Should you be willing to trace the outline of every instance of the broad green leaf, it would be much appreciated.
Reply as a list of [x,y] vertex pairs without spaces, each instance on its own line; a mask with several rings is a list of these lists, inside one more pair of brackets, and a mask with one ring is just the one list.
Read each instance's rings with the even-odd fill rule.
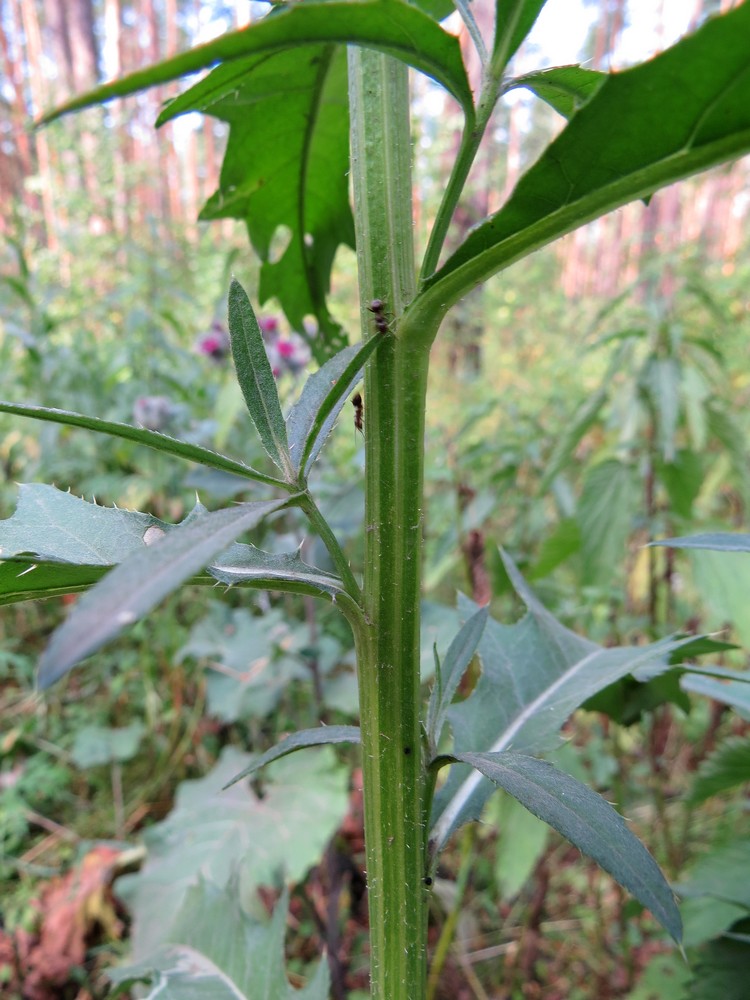
[[282,508],[284,500],[242,504],[200,516],[191,523],[179,526],[131,556],[115,568],[78,602],[67,620],[56,630],[39,663],[39,686],[48,687],[81,660],[95,651],[126,627],[142,617],[160,601],[229,546],[241,533],[254,527],[266,516]]
[[85,726],[77,732],[71,754],[72,761],[78,768],[86,768],[130,760],[138,753],[145,730],[144,724],[138,720],[125,727],[114,728],[96,725]]
[[13,560],[0,563],[0,606],[28,600],[43,599],[86,591],[107,572],[108,567],[77,566],[63,563],[48,563],[30,559],[26,560]]
[[[624,1000],[685,1000],[685,989],[690,979],[690,970],[684,958],[678,951],[674,950],[670,953],[657,954],[650,959],[643,973],[639,978],[637,986],[622,999]],[[687,941],[687,929],[684,930],[684,940]]]
[[748,152],[750,143],[750,4],[744,3],[730,12],[706,22],[699,30],[644,64],[610,76],[521,180],[504,206],[469,235],[463,244],[426,283],[431,299],[444,304],[455,300],[470,287],[571,230],[631,200],[647,197],[660,187]]
[[[698,896],[683,899],[681,905],[681,913],[683,920],[683,944],[687,948],[703,944],[722,935],[725,931],[738,921],[750,916],[750,910],[738,904],[711,896]],[[683,993],[678,1000],[686,1000]]]
[[741,906],[750,911],[750,879],[737,876],[750,870],[750,838],[740,836],[735,839],[719,844],[715,844],[695,861],[676,887],[678,894],[681,898],[712,897]]
[[[340,244],[354,245],[354,232],[348,190],[349,136],[346,53],[344,46],[314,45],[246,58],[219,65],[210,75],[170,103],[160,117],[159,123],[195,110],[228,122],[230,128],[218,189],[201,211],[201,219],[238,218],[246,223],[252,244],[261,259],[259,296],[262,303],[275,296],[293,327],[306,338],[305,318],[315,316],[318,324],[317,334],[306,339],[320,364],[347,343],[346,334],[328,312],[326,303],[334,257]],[[289,240],[280,256],[272,258],[272,242],[279,231],[289,231]]]
[[675,438],[680,410],[680,385],[681,377],[680,366],[677,360],[671,357],[650,357],[642,376],[643,386],[657,419],[658,441],[663,461],[668,463],[674,460],[676,452]]
[[750,641],[750,560],[744,553],[750,551],[745,548],[748,536],[724,535],[724,549],[719,551],[716,541],[718,536],[709,534],[710,546],[701,545],[705,537],[697,536],[699,543],[694,546],[687,546],[693,581],[703,604],[702,627],[709,629],[724,627],[730,621],[741,644],[748,648]]
[[492,62],[494,72],[501,73],[530,31],[547,0],[496,0],[496,23],[494,47]]
[[307,380],[299,399],[290,412],[287,422],[290,455],[296,472],[307,476],[349,394],[361,377],[363,366],[368,359],[386,339],[381,336],[373,336],[361,344],[348,347],[334,356]]
[[586,69],[578,65],[568,65],[534,72],[509,80],[504,87],[504,93],[514,89],[525,88],[531,91],[568,120],[585,104],[593,97],[607,77],[607,73]]
[[79,427],[136,442],[164,453],[174,455],[205,466],[221,470],[268,485],[286,488],[287,484],[282,481],[258,472],[243,464],[198,445],[176,439],[161,433],[129,425],[86,416],[70,411],[0,401],[0,411],[50,422]]
[[628,890],[647,908],[678,943],[681,939],[682,929],[680,917],[673,893],[655,861],[643,845],[629,830],[622,816],[598,794],[547,762],[509,751],[495,753],[456,753],[437,760],[463,762],[478,770],[491,781],[513,796],[527,809],[559,832],[583,853],[592,858],[619,883]]
[[[556,744],[560,727],[581,703],[606,686],[647,664],[659,664],[667,670],[669,655],[688,639],[669,639],[641,647],[603,647],[565,628],[546,610],[526,584],[513,562],[504,554],[504,564],[516,590],[528,609],[523,618],[510,627],[489,618],[479,648],[483,672],[471,696],[450,708],[448,715],[454,734],[454,745],[459,752],[513,749],[525,753],[542,753]],[[460,768],[453,768],[449,779],[436,797],[436,823],[433,833],[438,849],[461,823],[479,816],[491,788],[476,772],[463,776]],[[458,606],[465,615],[475,606],[464,598]]]
[[358,727],[343,725],[333,725],[298,731],[285,738],[275,746],[264,753],[231,779],[223,788],[228,788],[276,760],[302,749],[323,745],[343,743],[360,743],[360,731]]
[[688,449],[681,449],[676,452],[673,461],[658,463],[657,468],[658,476],[668,492],[670,506],[675,514],[686,519],[691,518],[693,504],[704,482],[704,464],[702,455]]
[[488,607],[483,607],[469,618],[452,641],[432,688],[428,707],[427,724],[427,733],[432,746],[438,745],[447,714],[459,684],[476,651],[486,624],[489,612]]
[[292,481],[292,469],[287,440],[286,428],[280,405],[277,388],[259,326],[248,297],[238,281],[232,280],[229,294],[229,327],[233,358],[240,386],[249,411],[267,454],[282,472],[288,481]]
[[742,940],[720,939],[711,942],[698,953],[693,969],[693,975],[682,1000],[746,1000],[748,984],[747,972],[750,967],[750,945]]
[[608,379],[604,384],[581,405],[566,425],[557,441],[547,462],[539,487],[539,494],[545,494],[555,478],[569,460],[571,455],[587,431],[593,424],[607,400],[609,392]]
[[336,43],[357,45],[378,50],[403,61],[436,80],[458,100],[468,115],[472,114],[472,97],[457,38],[442,30],[430,16],[401,0],[361,0],[357,2],[309,2],[295,5],[239,31],[229,33],[161,63],[99,87],[66,103],[43,117],[40,123],[47,123],[64,114],[130,94],[183,77],[214,65],[255,54],[262,54],[317,43]]
[[322,748],[298,758],[280,760],[271,765],[264,776],[263,797],[258,797],[246,781],[222,792],[222,787],[252,760],[251,756],[227,745],[214,769],[202,778],[183,782],[178,788],[174,808],[168,817],[143,832],[148,858],[141,872],[118,879],[117,888],[133,917],[131,945],[134,960],[146,959],[163,941],[171,940],[172,927],[189,889],[205,879],[222,888],[238,880],[240,899],[250,903],[258,886],[300,881],[310,867],[319,861],[327,844],[346,814],[348,775],[346,768],[337,763],[331,748]]
[[527,573],[527,577],[532,580],[543,578],[553,571],[556,567],[581,550],[581,543],[580,529],[577,521],[573,518],[565,518],[559,522],[552,534],[543,540],[538,551],[537,560],[534,565]]
[[631,467],[615,459],[609,459],[590,468],[585,476],[582,493],[576,513],[581,535],[584,582],[588,584],[605,584],[611,580],[617,568],[623,564],[627,542],[637,501],[633,471]]
[[650,544],[654,546],[661,546],[674,548],[703,549],[716,551],[739,552],[750,553],[750,535],[737,533],[711,532],[688,536],[656,540]]
[[683,677],[681,683],[685,689],[705,696],[730,706],[734,709],[744,718],[750,720],[750,675],[736,675],[743,679],[725,681],[690,673]]
[[326,961],[320,961],[313,977],[303,990],[295,990],[288,981],[283,957],[289,894],[284,892],[276,905],[271,921],[265,924],[251,918],[242,908],[236,892],[229,886],[220,888],[202,879],[188,890],[165,943],[144,961],[109,970],[109,979],[122,986],[142,981],[151,983],[145,1000],[261,1000],[329,1000],[329,975]]
[[689,802],[700,803],[713,796],[750,781],[750,740],[746,738],[729,736],[700,765],[689,794]]

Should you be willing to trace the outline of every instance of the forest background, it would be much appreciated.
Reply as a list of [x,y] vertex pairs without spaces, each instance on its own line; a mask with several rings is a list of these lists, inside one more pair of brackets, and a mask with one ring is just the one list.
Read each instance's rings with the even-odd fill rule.
[[[558,619],[604,645],[685,632],[723,632],[720,664],[743,668],[750,636],[748,557],[645,549],[652,537],[745,527],[750,488],[748,469],[748,160],[659,192],[574,233],[512,271],[502,290],[491,282],[462,303],[442,332],[429,390],[424,660],[428,674],[433,641],[445,647],[456,628],[455,592],[464,591],[508,621],[519,612],[496,548],[502,543]],[[63,407],[164,430],[247,454],[247,422],[228,364],[225,319],[228,276],[237,274],[257,301],[258,274],[239,223],[210,219],[227,128],[215,119],[190,117],[154,130],[159,107],[176,92],[169,86],[29,132],[33,116],[104,79],[154,62],[254,17],[253,4],[1,0],[0,393],[5,399]],[[190,590],[97,658],[95,670],[76,673],[43,702],[33,692],[34,660],[65,611],[64,601],[8,606],[2,614],[0,828],[5,958],[9,990],[40,1000],[54,968],[56,996],[107,996],[105,967],[147,938],[155,920],[145,880],[114,897],[114,875],[139,861],[122,850],[169,815],[179,783],[232,768],[225,748],[262,750],[290,730],[320,721],[352,721],[356,712],[350,639],[335,615],[316,619],[306,599],[215,603]],[[690,973],[649,920],[602,874],[582,863],[564,842],[498,796],[489,822],[455,843],[442,868],[431,936],[442,996],[582,997],[717,996],[716,970],[748,960],[741,941],[750,900],[714,883],[688,924],[687,944],[699,957]],[[621,686],[579,716],[563,749],[565,766],[617,802],[672,878],[686,885],[735,876],[749,854],[741,793],[705,792],[719,752],[748,753],[745,715],[669,681]],[[366,985],[356,778],[348,780],[355,756],[310,758],[326,793],[300,821],[302,779],[280,771],[261,793],[284,813],[293,840],[290,967],[297,983],[327,944],[336,997],[353,996]],[[220,475],[197,474],[133,445],[1,417],[2,516],[15,509],[18,482],[52,482],[85,497],[177,521],[200,499],[212,503],[236,495],[236,485]],[[543,30],[517,56],[516,74],[530,57],[615,70],[655,52],[729,3],[660,3],[647,32],[640,4],[604,0],[581,5],[573,53],[557,59]],[[521,96],[499,108],[456,225],[455,239],[500,204],[561,122],[546,105]],[[429,80],[414,77],[416,238],[422,241],[460,137],[457,109]],[[321,474],[328,518],[353,539],[361,523],[361,488],[341,473],[362,467],[362,449],[352,413],[342,418]],[[310,359],[304,330],[293,331],[269,301],[262,316],[282,395],[291,398]],[[354,254],[342,250],[332,297],[335,314],[350,331],[357,327]],[[254,846],[279,837],[262,810],[242,818]],[[253,875],[268,908],[278,895],[277,858]],[[267,529],[263,547],[278,551],[315,542]],[[85,917],[73,942],[60,930],[72,912]],[[497,828],[517,831],[511,855]]]

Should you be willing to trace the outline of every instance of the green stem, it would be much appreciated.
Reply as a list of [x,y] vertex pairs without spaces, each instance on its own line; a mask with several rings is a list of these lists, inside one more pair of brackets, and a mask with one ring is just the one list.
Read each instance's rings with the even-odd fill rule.
[[339,573],[347,591],[354,601],[361,605],[362,599],[361,589],[352,571],[348,561],[336,537],[308,491],[299,495],[297,503],[300,508],[306,515],[311,524],[325,545],[335,566]]
[[[355,48],[349,53],[353,184],[363,325],[370,335],[388,338],[365,373],[366,511],[364,601],[366,623],[357,640],[368,888],[371,936],[371,995],[378,1000],[422,1000],[426,977],[426,917],[424,800],[425,783],[420,724],[420,603],[422,536],[424,421],[429,349],[438,318],[413,337],[400,327],[404,307],[415,295],[412,231],[408,81],[405,66],[374,52]],[[366,305],[374,299],[382,299],[391,332],[378,334]]]

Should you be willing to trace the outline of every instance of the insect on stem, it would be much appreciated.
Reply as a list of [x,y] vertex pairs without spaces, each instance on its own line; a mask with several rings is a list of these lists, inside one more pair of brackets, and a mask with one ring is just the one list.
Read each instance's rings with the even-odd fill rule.
[[352,398],[351,401],[354,408],[354,421],[355,429],[363,434],[363,401],[360,393],[356,392]]
[[389,324],[384,312],[385,308],[385,303],[380,299],[375,299],[370,302],[367,308],[374,316],[376,329],[379,333],[384,334],[388,332],[389,328]]

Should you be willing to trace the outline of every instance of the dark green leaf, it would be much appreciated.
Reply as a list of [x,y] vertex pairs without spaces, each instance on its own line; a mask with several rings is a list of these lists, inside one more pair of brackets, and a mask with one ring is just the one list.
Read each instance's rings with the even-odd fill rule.
[[685,1000],[746,1000],[748,985],[748,968],[750,968],[750,945],[741,941],[721,939],[712,942],[700,951],[694,966],[693,975],[685,995]]
[[146,429],[86,416],[70,411],[0,401],[0,411],[66,425],[79,427],[136,442],[164,453],[174,455],[205,466],[218,469],[265,484],[280,487],[287,486],[284,482],[257,472],[244,464],[200,446]]
[[[306,317],[317,318],[317,334],[306,339],[320,364],[346,343],[346,335],[329,313],[326,304],[333,261],[339,244],[354,245],[354,230],[348,190],[349,134],[346,54],[344,46],[318,45],[236,60],[220,66],[168,106],[159,122],[196,110],[228,122],[230,129],[218,189],[200,212],[203,220],[231,217],[245,221],[253,245],[261,260],[259,297],[262,303],[275,296],[295,329],[306,338]],[[272,242],[279,232],[289,232],[289,239],[282,253],[272,258]]]
[[736,675],[738,680],[724,681],[691,673],[684,676],[681,683],[685,689],[710,698],[730,706],[746,719],[750,719],[750,675]]
[[298,750],[323,745],[345,743],[351,744],[360,742],[360,731],[358,727],[343,725],[334,725],[299,731],[292,734],[257,758],[222,787],[226,789],[274,761]]
[[692,898],[705,896],[717,898],[743,906],[746,910],[750,910],[750,880],[744,877],[737,877],[750,870],[750,840],[743,834],[734,839],[723,843],[712,845],[711,850],[704,853],[692,865],[676,889],[680,897]]
[[702,762],[695,777],[689,796],[689,802],[700,803],[713,796],[732,788],[750,782],[750,739],[730,736]]
[[533,72],[510,80],[504,87],[505,92],[520,88],[529,89],[567,119],[571,118],[577,111],[593,97],[607,77],[606,73],[585,69],[577,65],[570,65]]
[[645,682],[641,682],[631,677],[625,677],[587,700],[582,707],[587,711],[600,712],[619,724],[626,727],[640,723],[644,714],[664,704],[674,704],[687,714],[690,710],[690,699],[680,686],[680,671],[670,671]]
[[629,535],[637,500],[632,467],[614,459],[610,459],[592,467],[586,475],[576,514],[581,534],[584,582],[590,584],[607,584],[624,561],[627,539]]
[[[483,672],[471,696],[450,708],[448,715],[454,734],[454,743],[458,751],[513,750],[538,753],[555,746],[559,729],[576,708],[599,690],[649,663],[667,669],[669,655],[687,639],[670,639],[646,646],[603,648],[563,627],[540,603],[508,556],[503,559],[514,586],[529,610],[515,625],[503,625],[489,618],[479,648]],[[491,789],[476,772],[463,777],[456,767],[436,797],[436,823],[434,833],[438,849],[459,824],[478,817]],[[465,616],[476,606],[464,598],[459,608]]]
[[610,76],[522,178],[505,206],[474,230],[426,285],[441,303],[453,301],[468,288],[565,233],[629,201],[646,197],[662,186],[750,151],[750,4],[745,3],[722,16],[709,20],[702,28],[648,62]]
[[627,889],[649,910],[677,942],[681,940],[682,926],[674,895],[655,861],[643,845],[629,830],[622,816],[600,796],[584,785],[547,762],[505,750],[501,753],[457,753],[438,758],[438,762],[453,761],[469,764],[513,796],[532,813],[554,828],[585,854],[593,859],[618,882]]
[[661,546],[674,548],[705,549],[716,551],[739,552],[750,553],[750,535],[746,534],[717,532],[712,532],[688,536],[656,540],[650,544],[654,546]]
[[499,73],[504,69],[530,31],[547,0],[496,0],[496,28],[493,59],[493,69]]
[[[23,559],[4,562],[0,563],[0,606],[28,600],[42,599],[86,591],[107,572],[108,567],[98,567],[80,566],[56,562],[48,563],[39,560]],[[3,527],[0,523],[0,534]]]
[[108,971],[109,978],[115,983],[125,985],[146,981],[152,984],[146,1000],[258,1000],[329,1000],[329,979],[327,963],[321,960],[313,978],[304,990],[295,990],[288,982],[284,959],[284,948],[289,894],[283,892],[275,907],[270,924],[260,923],[248,916],[240,904],[240,885],[235,882],[222,889],[202,879],[188,890],[166,941],[146,960]]
[[307,476],[349,394],[361,377],[362,370],[366,361],[386,339],[377,334],[361,344],[346,348],[332,358],[308,379],[299,399],[290,412],[287,423],[290,453],[296,472]]
[[255,526],[266,516],[281,508],[285,500],[249,503],[199,516],[194,522],[179,526],[132,556],[115,568],[78,602],[68,619],[54,634],[39,663],[39,686],[45,688],[61,677],[73,666],[148,612],[160,601],[229,546],[242,532]]
[[483,607],[469,618],[452,641],[441,667],[438,682],[437,677],[432,689],[428,708],[427,723],[427,733],[433,747],[438,745],[447,713],[460,682],[476,651],[488,619],[489,608]]
[[692,506],[699,493],[704,481],[704,465],[702,456],[688,449],[682,449],[677,451],[672,462],[661,462],[657,468],[658,474],[668,493],[670,505],[675,514],[686,519],[692,517]]
[[186,76],[211,66],[247,56],[312,44],[336,42],[373,48],[404,61],[442,84],[459,102],[468,114],[472,113],[472,98],[457,39],[440,28],[430,16],[400,0],[362,0],[355,3],[331,2],[305,2],[265,18],[249,27],[226,35],[115,82],[103,85],[85,95],[75,98],[43,117],[40,123],[47,123],[66,113],[101,103]]
[[233,357],[239,383],[249,411],[267,454],[283,473],[288,481],[293,481],[293,469],[289,454],[285,423],[281,410],[276,384],[265,348],[261,332],[248,297],[238,281],[233,280],[229,291],[229,326]]
[[578,522],[573,518],[567,518],[560,521],[552,534],[543,541],[539,549],[537,559],[533,567],[527,574],[528,578],[533,580],[545,577],[558,566],[580,550],[581,546],[581,537]]

